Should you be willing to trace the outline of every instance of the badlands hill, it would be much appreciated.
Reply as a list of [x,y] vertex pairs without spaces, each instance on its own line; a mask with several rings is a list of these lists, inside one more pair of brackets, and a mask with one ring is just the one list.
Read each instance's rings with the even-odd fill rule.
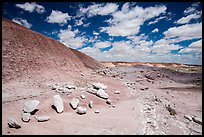
[[[58,73],[67,72],[72,73],[73,71],[77,72],[81,72],[90,68],[94,69],[98,68],[102,66],[99,62],[88,56],[84,54],[73,49],[67,47],[61,43],[57,41],[47,37],[39,33],[35,32],[20,25],[4,18],[2,18],[2,62],[3,60],[2,67],[2,81],[4,82],[21,77],[27,76],[31,77],[35,75],[40,75],[41,73],[45,73],[45,71],[53,72],[57,75],[61,75]],[[78,73],[74,75],[81,75]]]

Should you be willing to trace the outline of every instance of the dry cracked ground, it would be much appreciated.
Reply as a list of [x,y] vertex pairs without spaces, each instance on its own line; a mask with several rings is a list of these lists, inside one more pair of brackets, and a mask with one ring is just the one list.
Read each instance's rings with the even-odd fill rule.
[[[191,68],[165,68],[134,65],[136,66],[119,66],[102,68],[95,71],[85,72],[81,74],[81,78],[74,81],[67,76],[64,80],[57,81],[57,79],[53,80],[47,80],[46,76],[40,75],[37,81],[31,78],[11,82],[3,85],[4,94],[2,99],[2,134],[58,134],[56,135],[73,134],[77,135],[86,134],[92,134],[99,135],[103,134],[108,135],[119,135],[123,134],[138,135],[177,135],[202,135],[202,70],[198,71],[191,71]],[[22,122],[22,114],[25,102],[30,100],[38,100],[39,104],[35,113],[31,115],[29,122]],[[91,84],[96,82],[101,83],[107,86],[106,92],[109,96],[111,102],[107,103],[107,99],[102,98],[92,93],[88,92],[91,88]],[[55,108],[53,106],[53,95],[59,95],[63,101],[64,109],[62,113],[57,113]],[[77,98],[79,101],[78,106],[86,108],[86,113],[80,115],[77,113],[77,109],[73,109],[69,103],[73,98]],[[10,128],[8,125],[8,119],[12,117],[21,125],[21,128]],[[39,122],[34,117],[45,115],[49,117],[49,121]],[[59,85],[66,84],[71,82],[74,87],[66,90],[60,89]],[[89,101],[93,101],[92,108],[89,107]],[[115,90],[119,90],[120,94],[115,94]],[[10,95],[12,91],[15,92],[15,96]],[[52,74],[43,74],[46,75],[54,75]],[[58,85],[58,87],[52,87]]]

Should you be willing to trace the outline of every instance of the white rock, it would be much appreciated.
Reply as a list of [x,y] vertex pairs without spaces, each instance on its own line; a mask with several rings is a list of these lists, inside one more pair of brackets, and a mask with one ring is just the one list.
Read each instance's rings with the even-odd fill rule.
[[70,102],[71,107],[74,109],[76,109],[79,104],[79,99],[77,98],[73,98]]
[[22,113],[22,120],[25,122],[29,122],[31,114],[29,113]]
[[63,87],[59,87],[58,89],[57,87],[57,90],[62,92],[63,90],[64,92],[64,88]]
[[39,116],[37,117],[36,115],[35,118],[39,121],[37,122],[42,122],[50,120],[50,117],[46,116]]
[[52,87],[52,90],[55,90],[60,87],[59,86],[58,84],[54,84]]
[[188,115],[184,115],[184,118],[189,119],[187,120],[192,121],[192,117]]
[[106,90],[107,89],[107,85],[105,85],[101,83],[92,83],[93,87],[96,89],[102,89]]
[[62,99],[59,95],[55,95],[54,94],[53,99],[54,104],[53,104],[57,110],[58,113],[62,113],[64,109],[64,107]]
[[85,98],[85,95],[81,94],[83,95],[79,96],[83,99]]
[[37,100],[31,100],[27,101],[24,105],[24,110],[23,108],[24,112],[30,113],[34,111],[37,107],[39,105],[39,101]]
[[89,103],[89,107],[92,108],[93,106],[93,101],[90,101]]
[[96,89],[88,88],[87,91],[88,92],[95,95],[97,92],[97,90]]
[[95,113],[100,113],[100,111],[99,110],[95,110]]
[[59,93],[60,93],[64,92],[59,88],[58,87],[55,91]]
[[117,97],[118,100],[121,98]]
[[64,93],[72,93],[72,91],[66,88],[63,88],[65,89],[61,92]]
[[73,84],[66,84],[65,87],[69,89],[76,89],[76,86]]
[[9,117],[8,122],[9,127],[14,128],[21,128],[21,126],[18,122],[18,120],[17,122],[14,118],[10,118]]
[[116,94],[120,94],[120,91],[119,90],[115,90],[114,93]]
[[115,105],[113,105],[111,106],[115,108]]
[[197,117],[192,117],[192,119],[194,122],[199,124],[202,125],[202,119],[201,119]]
[[111,104],[112,101],[109,99],[107,99],[106,102],[107,104]]
[[98,96],[104,99],[108,99],[109,95],[102,89],[99,89],[96,94]]
[[80,106],[77,108],[77,113],[80,114],[86,114],[86,108],[84,106],[84,108]]

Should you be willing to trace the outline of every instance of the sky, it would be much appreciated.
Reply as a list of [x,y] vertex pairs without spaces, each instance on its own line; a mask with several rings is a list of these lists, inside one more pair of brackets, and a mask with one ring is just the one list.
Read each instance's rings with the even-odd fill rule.
[[186,64],[202,64],[202,2],[17,2],[2,2],[2,16],[11,20],[36,32],[38,32],[51,38],[59,41],[68,47],[75,49],[88,55],[100,61],[115,61],[138,62],[172,62]]

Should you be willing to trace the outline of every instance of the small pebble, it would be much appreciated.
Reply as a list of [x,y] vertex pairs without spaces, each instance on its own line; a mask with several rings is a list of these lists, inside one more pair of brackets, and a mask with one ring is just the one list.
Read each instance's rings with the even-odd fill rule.
[[100,113],[100,111],[99,110],[95,110],[95,113]]

